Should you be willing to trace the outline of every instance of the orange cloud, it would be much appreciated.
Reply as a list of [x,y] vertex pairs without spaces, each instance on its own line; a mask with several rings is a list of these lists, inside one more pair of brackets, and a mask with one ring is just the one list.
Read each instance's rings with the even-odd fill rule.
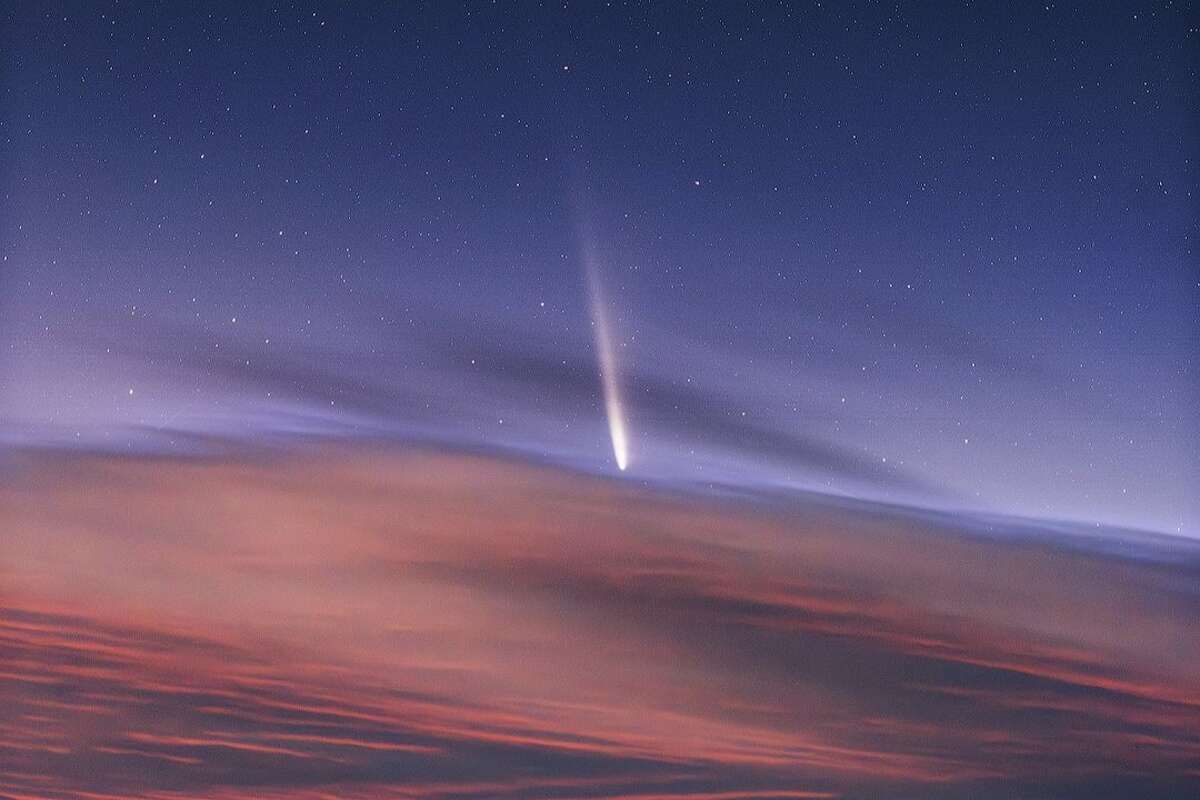
[[10,766],[0,774],[0,793],[15,797],[454,797],[791,798],[930,791],[971,796],[1053,780],[1058,794],[1086,796],[1090,780],[1113,776],[1168,794],[1193,779],[1200,752],[1200,686],[1194,568],[1128,560],[1031,541],[982,540],[905,515],[799,506],[793,509],[704,501],[508,462],[463,456],[327,451],[272,460],[202,461],[37,457],[0,489],[0,649],[0,748]]

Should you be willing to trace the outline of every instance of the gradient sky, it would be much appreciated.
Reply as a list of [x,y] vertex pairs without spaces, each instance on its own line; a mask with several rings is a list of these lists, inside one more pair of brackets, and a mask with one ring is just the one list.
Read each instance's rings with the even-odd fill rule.
[[630,416],[632,474],[643,479],[801,487],[929,505],[1200,534],[1197,389],[1198,287],[1195,245],[1196,29],[1183,3],[918,7],[633,3],[314,5],[39,3],[9,5],[5,23],[0,240],[0,423],[6,442],[168,450],[207,436],[257,439],[317,434],[422,438],[612,469],[584,279],[582,229],[595,239]]

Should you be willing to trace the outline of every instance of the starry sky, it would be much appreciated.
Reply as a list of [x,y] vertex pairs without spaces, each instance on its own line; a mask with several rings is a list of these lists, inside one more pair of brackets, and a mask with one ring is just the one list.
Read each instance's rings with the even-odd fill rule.
[[1198,796],[1200,753],[1200,269],[1196,255],[1197,15],[1187,3],[426,2],[422,3],[16,2],[0,7],[0,796],[49,800],[573,799],[578,800],[1052,799]]
[[209,438],[259,441],[323,436],[433,441],[470,449],[496,449],[600,471],[613,470],[584,273],[585,249],[598,262],[629,427],[631,475],[647,481],[806,489],[906,503],[1199,535],[1196,365],[1198,284],[1195,247],[1196,29],[1183,4],[899,7],[885,4],[439,3],[417,4],[15,4],[5,14],[0,302],[0,434],[10,443],[162,451],[202,448]]

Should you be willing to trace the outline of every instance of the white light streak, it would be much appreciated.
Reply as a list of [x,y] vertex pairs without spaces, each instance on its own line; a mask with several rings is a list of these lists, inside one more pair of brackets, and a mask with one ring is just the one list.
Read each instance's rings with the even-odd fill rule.
[[619,470],[625,471],[628,465],[629,455],[627,431],[619,383],[616,356],[606,303],[600,278],[598,262],[590,247],[586,247],[584,256],[592,324],[607,419],[614,457]]

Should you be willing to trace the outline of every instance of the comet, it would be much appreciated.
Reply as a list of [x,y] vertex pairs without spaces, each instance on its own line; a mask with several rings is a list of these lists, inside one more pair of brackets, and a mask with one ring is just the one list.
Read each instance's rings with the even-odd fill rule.
[[628,437],[620,386],[616,355],[610,323],[608,309],[601,279],[599,262],[591,242],[584,239],[584,263],[594,340],[608,426],[615,462],[620,471],[626,471],[629,458]]

